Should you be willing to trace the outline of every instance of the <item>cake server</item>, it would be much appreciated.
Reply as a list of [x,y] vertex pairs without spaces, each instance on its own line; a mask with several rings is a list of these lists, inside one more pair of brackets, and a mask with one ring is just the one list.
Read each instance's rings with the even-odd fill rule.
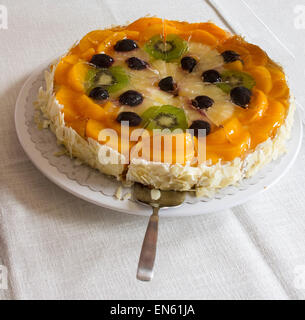
[[141,202],[139,203],[150,205],[154,211],[150,217],[143,242],[137,270],[137,279],[143,281],[148,281],[152,280],[153,276],[153,271],[156,254],[158,233],[159,212],[160,208],[164,208],[175,207],[179,206],[184,202],[185,198],[185,192],[171,191],[163,191],[151,189],[141,184],[136,183],[134,186],[134,195],[137,201]]

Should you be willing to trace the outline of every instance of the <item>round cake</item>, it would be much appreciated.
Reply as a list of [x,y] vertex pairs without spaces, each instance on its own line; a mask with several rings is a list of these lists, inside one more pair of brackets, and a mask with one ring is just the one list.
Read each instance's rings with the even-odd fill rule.
[[90,32],[57,61],[53,63],[45,75],[46,87],[39,90],[38,105],[60,143],[66,147],[70,154],[103,173],[129,184],[136,182],[161,190],[195,191],[198,196],[212,196],[217,189],[236,184],[242,179],[251,177],[262,167],[285,152],[293,119],[294,105],[291,101],[284,71],[259,47],[244,40],[241,36],[233,35],[211,23],[191,23],[144,17],[128,25]]

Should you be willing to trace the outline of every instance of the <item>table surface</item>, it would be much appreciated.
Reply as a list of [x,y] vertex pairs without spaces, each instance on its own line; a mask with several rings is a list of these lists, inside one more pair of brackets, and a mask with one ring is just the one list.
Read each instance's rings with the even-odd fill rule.
[[[246,28],[245,36],[253,37],[273,52],[275,58],[285,55],[284,67],[286,66],[300,105],[305,101],[304,92],[299,85],[304,83],[305,65],[301,55],[305,49],[305,2],[297,0],[290,1],[232,0],[234,11],[227,7],[227,0],[211,1],[219,5],[220,13],[208,1],[194,0],[186,5],[185,0],[168,0],[164,8],[164,0],[86,0],[47,1],[31,0],[1,0],[0,15],[7,7],[8,19],[8,29],[0,29],[0,133],[1,138],[0,151],[0,271],[7,267],[8,279],[8,289],[3,289],[0,282],[0,299],[223,299],[305,299],[305,172],[304,168],[305,152],[304,142],[299,156],[294,166],[279,183],[245,204],[225,211],[194,217],[161,219],[155,277],[151,283],[140,283],[135,277],[137,262],[148,218],[123,214],[101,208],[81,200],[62,190],[44,177],[28,159],[18,142],[14,125],[14,106],[20,88],[33,69],[45,61],[64,52],[77,39],[92,30],[132,20],[147,14],[162,16],[171,19],[198,21],[212,20],[221,26],[227,26],[219,13],[229,21],[237,21],[235,28]],[[257,23],[263,25],[266,32],[259,28],[257,33],[251,31],[241,19],[234,19],[244,5],[251,9]],[[276,40],[270,41],[270,35]]]

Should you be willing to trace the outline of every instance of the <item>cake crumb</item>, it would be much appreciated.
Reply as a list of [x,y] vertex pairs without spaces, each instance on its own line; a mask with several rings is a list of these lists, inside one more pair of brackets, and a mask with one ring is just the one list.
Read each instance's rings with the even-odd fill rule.
[[59,157],[67,154],[67,150],[66,149],[62,149],[64,150],[61,150],[57,152],[54,153],[54,156]]
[[74,163],[76,166],[80,166],[84,163],[79,159],[77,157],[74,161]]
[[115,197],[119,200],[123,199],[122,198],[122,186],[119,186],[117,190],[116,189]]
[[152,189],[151,192],[151,198],[152,200],[156,200],[160,199],[161,195],[161,194],[160,190],[156,189]]
[[128,192],[123,196],[123,200],[129,200],[131,198],[131,194],[132,193]]

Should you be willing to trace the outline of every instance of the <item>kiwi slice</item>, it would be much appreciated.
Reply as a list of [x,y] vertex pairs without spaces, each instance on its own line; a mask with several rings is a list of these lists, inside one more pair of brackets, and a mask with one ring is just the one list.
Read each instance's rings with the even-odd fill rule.
[[154,36],[145,44],[144,48],[147,53],[154,58],[163,60],[167,62],[173,61],[178,59],[188,50],[187,42],[181,38],[177,35],[173,34],[168,34],[165,39],[162,35],[158,35]]
[[97,73],[97,69],[93,68],[89,68],[89,69],[86,76],[85,81],[85,88],[87,92],[89,92],[94,88],[95,78]]
[[110,93],[114,93],[126,87],[129,81],[129,77],[123,68],[119,66],[114,66],[107,69],[101,68],[97,69],[93,68],[89,69],[86,78],[86,86],[87,92],[90,92],[93,88],[98,87],[105,89]]
[[238,71],[229,70],[222,73],[221,76],[222,82],[215,84],[226,93],[230,93],[230,92],[233,88],[242,86],[245,87],[250,90],[254,87],[255,83],[255,81],[253,77],[249,74],[244,72]]
[[148,109],[141,115],[142,119],[142,123],[145,128],[149,130],[158,129],[169,129],[172,131],[179,128],[183,130],[187,129],[188,124],[184,110],[180,108],[175,107],[171,105],[164,105],[162,106],[153,106]]

